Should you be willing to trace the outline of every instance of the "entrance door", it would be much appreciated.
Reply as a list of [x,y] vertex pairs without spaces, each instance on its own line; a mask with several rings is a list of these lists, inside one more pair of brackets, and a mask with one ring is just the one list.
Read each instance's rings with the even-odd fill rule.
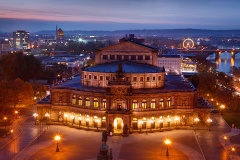
[[115,118],[114,121],[114,133],[122,133],[123,129],[123,120],[120,118]]

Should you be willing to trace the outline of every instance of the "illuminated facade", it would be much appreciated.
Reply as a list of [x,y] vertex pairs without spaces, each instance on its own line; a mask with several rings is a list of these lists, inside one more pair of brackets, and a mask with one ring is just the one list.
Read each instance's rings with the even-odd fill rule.
[[23,30],[18,30],[15,32],[13,32],[13,47],[17,49],[21,49],[22,50],[31,48],[30,47],[30,33]]
[[50,114],[50,119],[51,123],[56,123],[72,125],[81,128],[98,130],[99,129],[103,130],[107,129],[109,132],[118,133],[141,131],[152,131],[191,126],[194,124],[194,118],[197,117],[203,121],[207,119],[208,113],[203,109],[195,108],[196,96],[197,92],[195,88],[180,75],[165,75],[165,71],[164,67],[157,67],[157,50],[153,48],[144,45],[129,41],[126,41],[98,50],[96,54],[95,65],[91,67],[87,68],[82,71],[80,76],[54,87],[51,91],[51,97],[46,98],[37,103],[37,108],[40,119],[45,119],[45,113]]

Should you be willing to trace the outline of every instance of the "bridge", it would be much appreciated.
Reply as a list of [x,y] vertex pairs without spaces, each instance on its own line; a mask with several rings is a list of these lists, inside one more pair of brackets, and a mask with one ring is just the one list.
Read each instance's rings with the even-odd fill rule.
[[189,53],[200,54],[204,57],[207,58],[209,55],[214,54],[216,55],[216,59],[219,58],[220,54],[224,52],[227,52],[231,54],[232,58],[235,58],[235,55],[238,53],[240,53],[240,49],[233,49],[235,48],[229,49],[185,49],[179,48],[181,49],[176,49],[181,53]]

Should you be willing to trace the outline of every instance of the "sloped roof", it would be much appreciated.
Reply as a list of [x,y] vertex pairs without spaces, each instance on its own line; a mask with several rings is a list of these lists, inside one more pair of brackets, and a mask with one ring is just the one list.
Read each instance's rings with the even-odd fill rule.
[[116,62],[106,63],[96,65],[85,69],[84,71],[97,72],[113,73],[113,72],[117,71],[118,67],[118,66],[121,62],[123,70],[126,73],[151,73],[162,72],[162,68],[147,64],[143,63],[139,63],[130,61],[120,61]]

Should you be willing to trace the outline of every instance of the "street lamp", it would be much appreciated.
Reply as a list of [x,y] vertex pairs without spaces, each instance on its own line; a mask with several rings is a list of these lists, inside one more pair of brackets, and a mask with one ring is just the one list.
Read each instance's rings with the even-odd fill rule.
[[228,138],[229,137],[225,136],[223,137],[225,146],[226,146],[226,142]]
[[160,132],[162,127],[163,129],[163,120],[161,115],[160,117],[160,121],[159,119],[160,127]]
[[7,123],[6,125],[7,119],[7,117],[4,117],[3,119],[4,121],[5,129],[6,131],[6,127]]
[[35,126],[37,123],[37,119],[38,115],[39,114],[35,113],[33,115],[35,119]]
[[177,129],[177,123],[180,119],[177,115],[174,120],[175,120],[176,127]]
[[18,113],[20,113],[16,110],[14,111],[15,117],[16,120],[18,117]]
[[164,142],[167,147],[166,154],[166,156],[169,156],[169,152],[168,147],[171,143],[171,140],[170,139],[166,139]]
[[170,129],[170,127],[171,119],[169,115],[168,116],[168,120],[167,118],[168,125],[168,129]]
[[67,124],[67,122],[68,114],[66,114],[68,113],[64,114],[65,120]]
[[212,122],[212,120],[213,119],[209,118],[208,117],[207,122],[209,126],[209,132],[210,130],[210,126]]
[[78,117],[79,123],[79,129],[80,127],[82,118],[81,117],[81,116]]
[[74,115],[71,115],[72,123],[73,126],[74,122],[75,118]]
[[196,128],[198,124],[198,123],[200,120],[197,116],[195,119],[194,117],[194,121],[196,124]]
[[139,121],[140,129],[140,133],[141,133],[143,122],[142,120]]
[[86,119],[86,123],[88,130],[89,128],[89,117],[87,117]]
[[45,117],[47,118],[47,123],[48,125],[50,114],[49,113],[45,113]]
[[55,135],[54,139],[57,143],[56,152],[60,152],[59,151],[58,143],[61,139],[60,135]]
[[233,147],[231,148],[232,154],[232,159],[234,159],[234,157],[235,147]]
[[220,109],[222,112],[221,113],[223,114],[223,110],[225,109],[225,105],[221,104],[223,105],[220,105]]

